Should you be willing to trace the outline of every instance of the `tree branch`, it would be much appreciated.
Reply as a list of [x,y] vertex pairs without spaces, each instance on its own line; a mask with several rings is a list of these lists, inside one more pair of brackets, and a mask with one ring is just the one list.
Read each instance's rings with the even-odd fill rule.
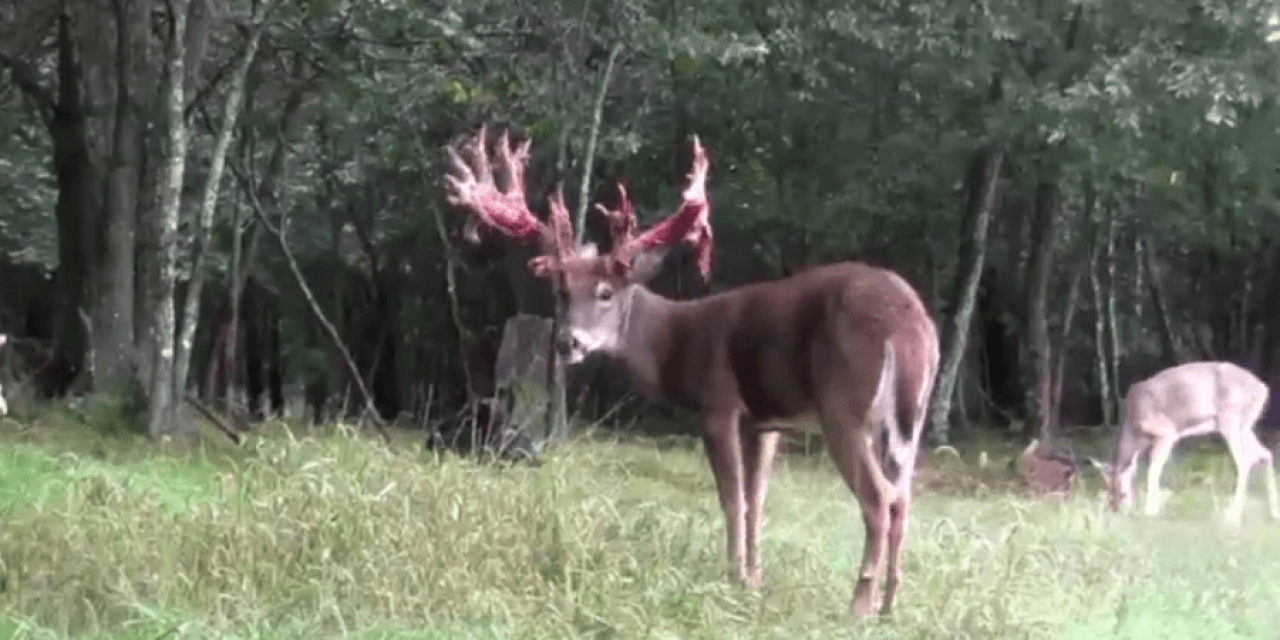
[[[248,199],[260,225],[268,231],[277,241],[292,273],[314,315],[339,351],[341,356],[364,401],[363,417],[371,420],[387,444],[392,444],[384,422],[376,410],[372,396],[364,382],[360,372],[344,342],[334,326],[325,315],[300,269],[296,259],[288,245],[282,230],[271,223],[248,177],[236,161],[232,160],[230,166]],[[282,218],[281,228],[285,222]]]

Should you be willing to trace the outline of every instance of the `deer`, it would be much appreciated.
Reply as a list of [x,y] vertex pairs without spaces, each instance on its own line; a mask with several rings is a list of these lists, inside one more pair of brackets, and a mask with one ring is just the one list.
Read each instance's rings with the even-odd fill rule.
[[1149,451],[1144,516],[1156,516],[1161,507],[1159,482],[1164,468],[1176,444],[1186,438],[1217,434],[1224,439],[1237,471],[1234,495],[1223,514],[1226,524],[1234,526],[1242,522],[1248,482],[1255,467],[1263,464],[1270,514],[1273,519],[1280,519],[1280,504],[1278,500],[1272,454],[1259,440],[1254,429],[1269,401],[1269,388],[1251,372],[1233,363],[1217,361],[1196,361],[1167,368],[1146,379],[1133,383],[1126,394],[1122,422],[1116,434],[1109,464],[1089,459],[1100,470],[1110,508],[1116,512],[1127,511],[1132,505],[1138,457]]
[[706,152],[696,135],[692,137],[692,163],[676,210],[640,232],[625,187],[619,182],[616,208],[597,204],[592,210],[605,217],[612,243],[607,254],[591,243],[576,245],[559,183],[547,192],[547,222],[534,215],[527,205],[523,181],[531,141],[514,143],[505,129],[495,143],[496,162],[490,162],[484,125],[475,134],[447,147],[451,166],[446,179],[446,200],[482,225],[523,244],[537,243],[539,254],[527,263],[533,274],[551,282],[563,328],[556,350],[571,366],[598,352],[619,364],[641,395],[698,413],[702,428],[702,438],[724,516],[729,560],[738,583],[752,590],[762,587],[759,545],[765,497],[781,432],[820,432],[838,472],[860,504],[866,534],[862,559],[849,608],[858,618],[890,613],[902,582],[902,559],[912,501],[912,477],[939,359],[937,330],[917,291],[896,272],[858,262],[828,263],[781,279],[752,283],[694,299],[673,300],[646,287],[672,249],[683,244],[693,249],[704,288],[710,279],[712,233],[706,184],[709,168]]

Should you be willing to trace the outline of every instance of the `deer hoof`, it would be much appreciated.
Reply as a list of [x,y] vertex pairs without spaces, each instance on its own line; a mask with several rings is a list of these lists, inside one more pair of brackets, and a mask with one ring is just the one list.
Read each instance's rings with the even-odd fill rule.
[[869,579],[860,579],[856,585],[853,598],[851,604],[851,611],[854,616],[864,619],[871,617],[877,612],[877,595],[876,590]]
[[1242,525],[1243,517],[1243,509],[1228,508],[1224,513],[1223,518],[1224,524],[1232,528],[1237,528]]

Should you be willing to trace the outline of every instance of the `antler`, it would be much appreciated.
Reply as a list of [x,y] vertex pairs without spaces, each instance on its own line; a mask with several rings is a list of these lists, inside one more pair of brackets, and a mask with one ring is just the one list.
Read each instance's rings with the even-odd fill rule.
[[610,209],[601,204],[596,204],[594,208],[606,219],[613,242],[612,246],[616,248],[632,239],[636,225],[636,219],[624,184],[620,180],[616,185],[618,192],[618,209]]
[[504,130],[497,142],[497,164],[507,175],[507,187],[501,190],[497,185],[486,148],[486,126],[481,126],[475,135],[457,148],[449,147],[452,170],[446,177],[446,199],[450,204],[466,209],[481,223],[523,243],[540,242],[542,255],[531,260],[530,267],[542,275],[572,255],[572,230],[559,188],[549,197],[551,225],[544,224],[527,207],[523,181],[526,163],[529,156],[530,141],[526,140],[513,146],[509,139],[508,131]]
[[619,183],[620,197],[619,209],[613,211],[597,204],[597,208],[608,219],[615,242],[613,256],[623,269],[629,269],[636,253],[684,242],[692,247],[696,254],[700,274],[704,282],[709,281],[712,265],[712,244],[713,236],[709,221],[710,208],[706,193],[706,182],[709,166],[705,151],[696,134],[693,138],[693,161],[682,196],[682,202],[677,211],[640,234],[634,235],[635,219],[624,187]]

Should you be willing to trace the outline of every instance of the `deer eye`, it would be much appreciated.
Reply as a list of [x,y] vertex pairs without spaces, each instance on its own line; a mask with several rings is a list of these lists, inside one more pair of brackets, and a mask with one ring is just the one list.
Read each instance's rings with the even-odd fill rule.
[[598,287],[596,293],[597,297],[602,301],[607,301],[611,299],[614,293],[613,288],[606,284],[601,283]]

